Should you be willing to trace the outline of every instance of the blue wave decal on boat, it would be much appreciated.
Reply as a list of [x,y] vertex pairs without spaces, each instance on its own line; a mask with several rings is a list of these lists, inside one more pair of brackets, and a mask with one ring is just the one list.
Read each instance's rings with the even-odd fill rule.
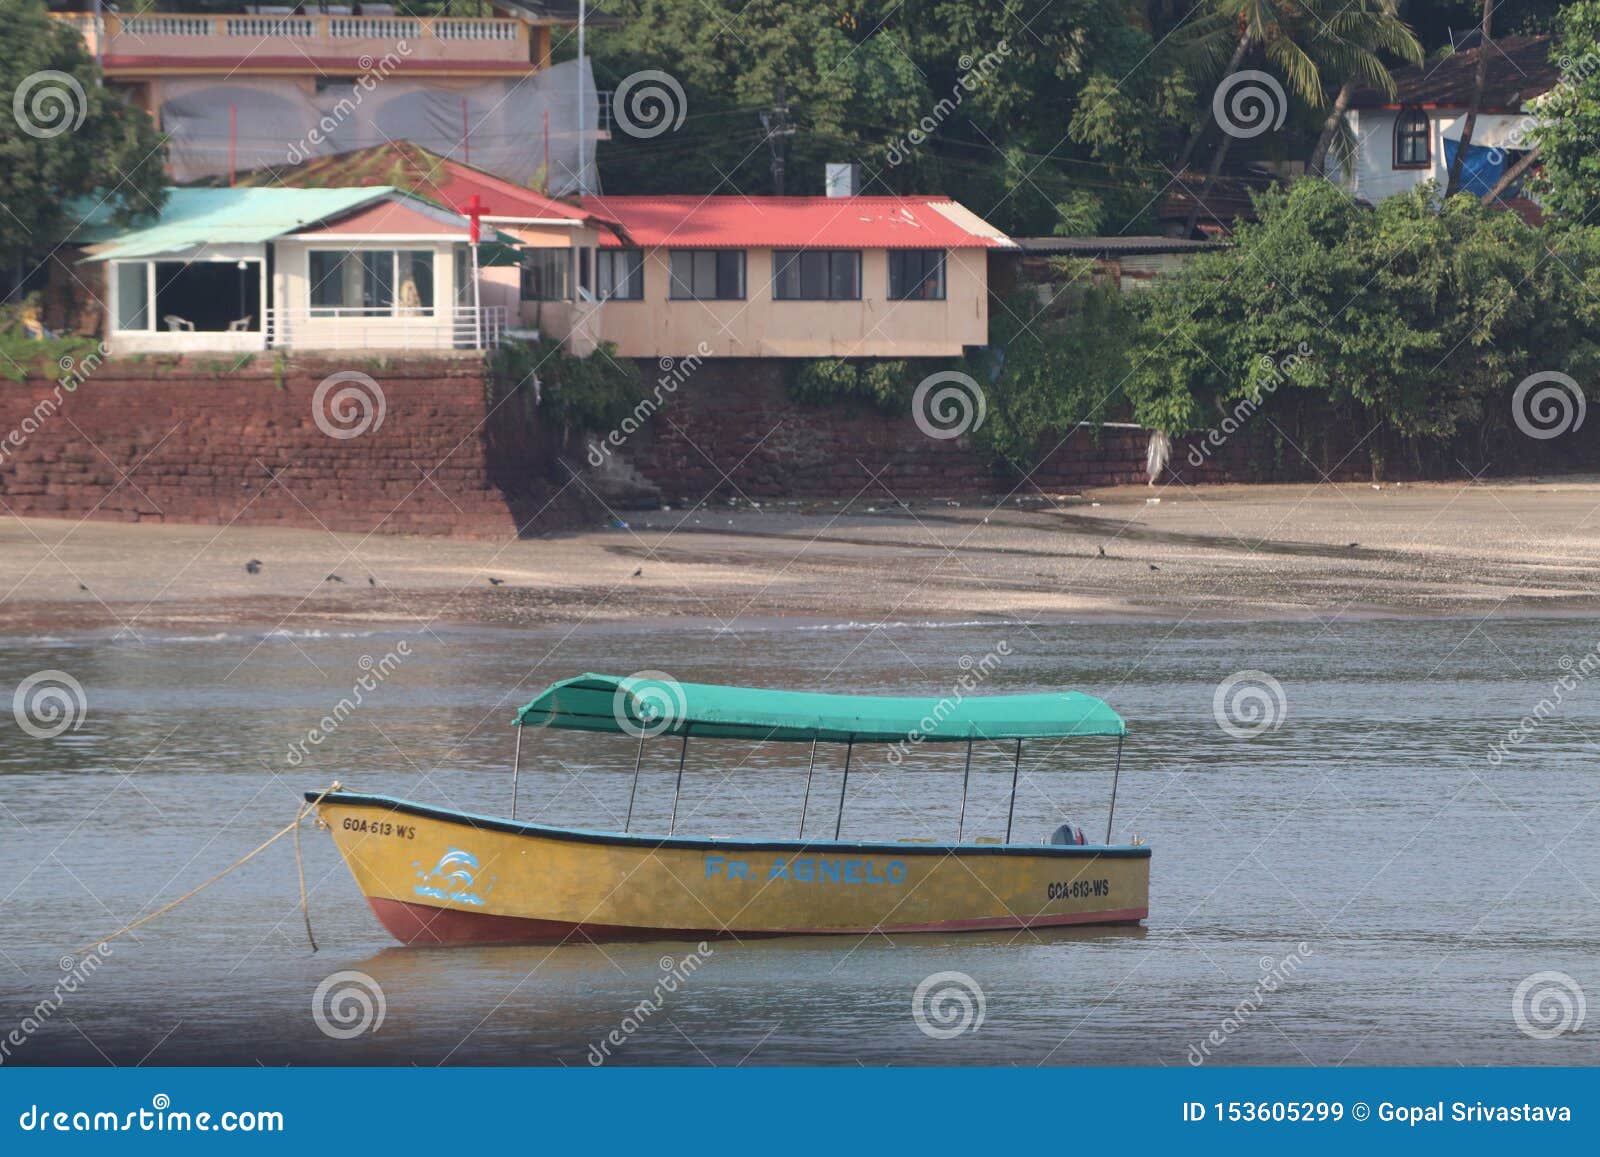
[[420,882],[412,891],[420,896],[481,906],[486,902],[484,898],[493,888],[495,878],[491,876],[486,884],[479,887],[478,878],[481,866],[476,857],[464,850],[451,847],[430,870],[422,871],[420,862],[414,862]]

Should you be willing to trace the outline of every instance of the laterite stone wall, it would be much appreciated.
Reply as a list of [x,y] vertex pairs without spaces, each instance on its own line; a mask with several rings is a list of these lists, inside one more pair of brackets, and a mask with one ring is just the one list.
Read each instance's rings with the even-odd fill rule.
[[[790,397],[783,365],[773,360],[721,359],[702,363],[674,390],[664,391],[662,405],[622,447],[619,453],[666,497],[696,499],[710,494],[770,497],[924,497],[1011,491],[1017,476],[994,468],[963,437],[939,441],[921,432],[909,412],[891,414],[867,405],[809,406]],[[1041,447],[1039,464],[1020,493],[1048,492],[1145,482],[1146,433],[1141,430],[1102,429],[1097,442],[1086,429],[1077,431],[1059,444]],[[1216,480],[1225,468],[1220,460],[1208,461],[1204,470],[1185,469],[1185,481]],[[664,376],[656,362],[639,360],[647,385]],[[1174,448],[1175,465],[1181,465],[1187,445]]]
[[[291,360],[280,368],[264,357],[238,368],[220,361],[113,359],[64,372],[61,379],[0,380],[0,512],[18,515],[191,523],[323,527],[338,531],[498,536],[575,524],[580,514],[565,497],[553,502],[563,476],[547,432],[515,401],[491,412],[479,360],[442,358],[385,362]],[[322,424],[317,421],[318,386],[340,373],[345,376],[321,392]]]

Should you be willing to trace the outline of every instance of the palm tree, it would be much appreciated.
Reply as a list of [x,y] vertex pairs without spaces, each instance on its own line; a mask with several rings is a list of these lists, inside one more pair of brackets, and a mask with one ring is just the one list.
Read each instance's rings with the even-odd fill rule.
[[[1392,92],[1392,82],[1379,54],[1386,50],[1407,59],[1421,60],[1421,48],[1408,27],[1398,17],[1394,0],[1215,0],[1209,12],[1197,19],[1179,46],[1196,64],[1197,73],[1216,80],[1236,72],[1245,60],[1258,54],[1287,84],[1287,93],[1319,109],[1328,103],[1323,76],[1325,70],[1350,82],[1350,92],[1360,83],[1372,83]],[[1225,133],[1214,153],[1205,180],[1184,232],[1191,235],[1206,197],[1214,185],[1234,137]],[[1186,146],[1179,166],[1186,164],[1201,130],[1195,132]],[[1226,61],[1226,71],[1219,74],[1216,67]]]
[[1332,102],[1307,167],[1309,174],[1324,174],[1327,154],[1355,91],[1362,87],[1376,88],[1392,96],[1395,90],[1392,76],[1379,58],[1380,51],[1413,64],[1419,64],[1424,56],[1423,47],[1409,28],[1397,15],[1397,0],[1359,0],[1328,20],[1330,44],[1324,47],[1324,71],[1341,78],[1340,86]]
[[1466,154],[1473,138],[1486,82],[1489,57],[1492,50],[1491,26],[1495,0],[1483,0],[1480,36],[1477,47],[1478,54],[1475,66],[1474,87],[1456,151],[1448,169],[1446,189],[1446,196],[1459,191],[1461,174]]

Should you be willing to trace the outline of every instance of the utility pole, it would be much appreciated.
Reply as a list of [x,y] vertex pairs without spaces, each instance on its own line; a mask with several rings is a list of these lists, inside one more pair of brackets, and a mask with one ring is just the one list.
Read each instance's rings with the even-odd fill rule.
[[763,110],[760,114],[760,121],[766,132],[766,139],[771,155],[771,168],[774,193],[782,197],[785,191],[785,153],[787,146],[787,138],[793,135],[796,129],[788,123],[788,109],[786,103],[786,86],[781,83],[777,87],[774,106],[769,110]]
[[577,95],[578,191],[580,198],[588,193],[586,149],[583,70],[585,65],[585,50],[586,0],[579,0],[577,38],[577,75],[576,79]]

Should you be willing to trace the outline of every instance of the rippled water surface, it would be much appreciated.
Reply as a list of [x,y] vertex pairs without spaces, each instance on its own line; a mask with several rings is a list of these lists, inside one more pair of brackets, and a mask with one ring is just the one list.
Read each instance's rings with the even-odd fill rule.
[[[1540,1040],[1518,1030],[1512,996],[1524,977],[1557,970],[1600,998],[1600,679],[1579,678],[1597,635],[1588,621],[1454,621],[1225,624],[803,626],[443,630],[421,635],[343,631],[0,639],[5,693],[38,670],[65,671],[83,686],[88,706],[77,729],[40,740],[0,715],[0,1029],[31,1024],[6,1063],[590,1063],[592,1045],[619,1031],[618,1063],[1138,1063],[1303,1064],[1600,1064],[1597,1027]],[[630,1018],[687,944],[419,949],[395,946],[372,917],[325,834],[305,828],[302,846],[319,953],[309,952],[299,912],[293,846],[285,839],[208,891],[115,944],[93,975],[39,1017],[63,976],[60,959],[214,875],[288,822],[301,792],[329,782],[492,815],[507,811],[512,709],[548,682],[584,670],[662,670],[684,680],[937,695],[1001,643],[1008,652],[984,690],[1008,693],[1069,686],[1104,696],[1131,721],[1116,827],[1154,845],[1150,918],[1143,929],[720,942],[655,1014]],[[679,831],[789,834],[799,821],[805,747],[691,744]],[[549,734],[525,750],[521,816],[590,827],[621,826],[635,750],[626,738]],[[897,770],[878,752],[857,750],[845,820],[846,836],[950,836],[959,810],[960,752],[923,751]],[[1017,834],[1035,840],[1067,818],[1103,834],[1113,744],[1090,740],[1066,750],[1025,752]],[[1250,739],[1228,736],[1213,718],[1217,685],[1240,670],[1268,671],[1283,687],[1288,709],[1277,728]],[[368,973],[384,992],[382,1025],[346,1040],[325,1036],[311,1014],[316,986],[341,969]],[[964,972],[981,991],[981,1020],[950,1040],[927,1036],[912,1014],[918,984],[940,971]],[[404,641],[412,654],[297,768],[287,756],[364,672]],[[1003,832],[1010,757],[998,749],[979,756],[968,833]],[[661,826],[670,810],[676,743],[650,748],[635,828]],[[1497,764],[1487,753],[1552,690],[1570,663],[1573,673],[1549,717]],[[839,758],[825,751],[810,817],[832,823]],[[1557,990],[1532,1011],[1557,1022],[1575,1003]]]

